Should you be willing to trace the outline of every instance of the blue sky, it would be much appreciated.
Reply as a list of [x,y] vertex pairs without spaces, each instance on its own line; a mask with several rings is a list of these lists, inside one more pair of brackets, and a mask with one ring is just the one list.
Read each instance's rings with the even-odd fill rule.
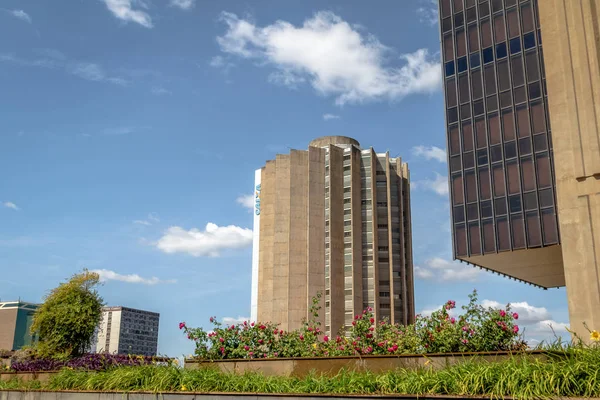
[[252,215],[246,198],[253,188],[254,171],[279,152],[305,148],[311,139],[325,135],[350,135],[367,147],[401,156],[411,167],[417,313],[432,309],[451,298],[462,304],[475,287],[488,305],[515,303],[531,338],[549,338],[548,320],[561,334],[568,319],[565,289],[544,291],[451,262],[451,250],[445,156],[445,136],[439,62],[439,40],[433,0],[322,1],[228,0],[85,0],[63,2],[36,0],[2,0],[0,11],[0,211],[0,299],[38,302],[54,286],[82,268],[100,270],[105,283],[100,290],[107,303],[161,312],[159,352],[173,356],[190,353],[193,348],[177,328],[178,321],[207,328],[210,315],[230,320],[250,314],[251,244]]

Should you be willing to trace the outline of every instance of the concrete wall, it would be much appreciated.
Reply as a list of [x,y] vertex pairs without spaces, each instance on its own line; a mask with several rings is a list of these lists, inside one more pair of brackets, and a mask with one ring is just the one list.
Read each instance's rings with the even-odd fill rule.
[[600,4],[595,0],[538,0],[543,41],[551,126],[554,152],[559,224],[571,329],[587,340],[590,336],[582,324],[587,323],[590,329],[600,329],[600,38]]
[[15,333],[15,329],[17,316],[17,308],[10,308],[12,309],[0,310],[0,349],[5,350],[13,350],[13,346]]

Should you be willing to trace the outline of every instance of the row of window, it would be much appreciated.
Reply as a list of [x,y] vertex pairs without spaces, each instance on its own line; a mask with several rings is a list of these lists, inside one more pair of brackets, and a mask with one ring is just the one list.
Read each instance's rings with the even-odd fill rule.
[[479,255],[485,253],[492,253],[498,251],[506,251],[531,247],[538,247],[544,245],[550,245],[558,243],[558,232],[555,212],[552,208],[541,211],[541,217],[537,211],[525,213],[525,217],[521,214],[516,214],[509,217],[501,217],[481,221],[481,224],[477,221],[466,224],[458,224],[454,226],[455,248],[457,256]]

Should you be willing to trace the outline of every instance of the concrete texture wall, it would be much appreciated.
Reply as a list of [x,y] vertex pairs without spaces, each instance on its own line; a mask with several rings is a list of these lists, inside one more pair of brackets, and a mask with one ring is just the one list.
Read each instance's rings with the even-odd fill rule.
[[570,328],[585,338],[589,336],[582,323],[587,323],[591,329],[600,329],[600,23],[600,3],[595,0],[538,0],[543,42],[551,127],[554,150],[559,225],[570,318]]
[[0,310],[0,349],[5,350],[13,350],[13,346],[15,334],[15,330],[17,317],[18,308],[11,308],[13,309]]

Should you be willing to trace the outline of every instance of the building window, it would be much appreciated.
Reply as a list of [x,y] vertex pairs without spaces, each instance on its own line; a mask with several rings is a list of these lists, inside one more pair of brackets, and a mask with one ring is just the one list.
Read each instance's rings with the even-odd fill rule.
[[389,298],[390,296],[390,292],[379,292],[379,296],[382,297],[384,297]]

